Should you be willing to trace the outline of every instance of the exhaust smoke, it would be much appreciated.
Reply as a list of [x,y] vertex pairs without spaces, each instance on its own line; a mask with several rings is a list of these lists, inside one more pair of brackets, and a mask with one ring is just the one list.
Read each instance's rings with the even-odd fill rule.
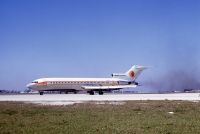
[[152,79],[148,81],[144,82],[144,84],[151,88],[151,89],[161,91],[184,91],[185,89],[189,89],[200,90],[200,79],[199,79],[197,71],[191,72],[187,72],[183,70],[172,70],[170,71],[164,75],[156,79]]
[[[167,53],[163,56],[163,60],[165,63],[165,69],[163,69],[163,75],[156,76],[151,78],[151,79],[144,82],[144,83],[154,91],[162,91],[160,92],[167,91],[183,91],[186,89],[200,90],[200,68],[198,64],[199,61],[198,56],[198,47],[194,45],[172,45],[174,46],[170,45],[165,48],[166,50],[167,48]],[[157,70],[153,70],[154,72]]]

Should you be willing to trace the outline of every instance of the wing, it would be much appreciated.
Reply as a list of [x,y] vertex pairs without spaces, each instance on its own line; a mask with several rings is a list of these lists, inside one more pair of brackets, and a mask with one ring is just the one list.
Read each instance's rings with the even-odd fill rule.
[[88,90],[116,90],[126,88],[134,88],[138,86],[136,85],[124,85],[110,86],[98,86],[91,85],[87,86],[82,86],[83,89]]

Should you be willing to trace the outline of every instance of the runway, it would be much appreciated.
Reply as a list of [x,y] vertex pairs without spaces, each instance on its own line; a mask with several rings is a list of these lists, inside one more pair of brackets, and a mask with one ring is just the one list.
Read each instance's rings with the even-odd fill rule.
[[29,94],[9,95],[0,95],[0,101],[12,101],[21,102],[38,104],[51,105],[68,105],[76,103],[83,103],[90,102],[94,102],[98,104],[102,104],[105,102],[111,104],[124,104],[122,103],[126,101],[139,100],[178,100],[191,101],[195,101],[195,102],[200,100],[200,96],[199,93],[175,93],[173,94],[112,94],[98,95],[78,94],[46,94],[42,95],[36,94]]

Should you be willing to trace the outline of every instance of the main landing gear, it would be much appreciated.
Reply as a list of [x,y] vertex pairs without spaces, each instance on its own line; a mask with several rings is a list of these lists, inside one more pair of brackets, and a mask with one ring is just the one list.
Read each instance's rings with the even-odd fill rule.
[[45,93],[40,91],[39,94],[42,95]]
[[[92,90],[87,92],[91,95],[94,95],[94,91]],[[98,91],[99,95],[103,95],[104,94],[102,90],[100,90]]]
[[103,95],[103,91],[99,90],[99,95]]
[[90,95],[94,95],[94,91],[90,90],[92,91],[88,91],[88,92]]

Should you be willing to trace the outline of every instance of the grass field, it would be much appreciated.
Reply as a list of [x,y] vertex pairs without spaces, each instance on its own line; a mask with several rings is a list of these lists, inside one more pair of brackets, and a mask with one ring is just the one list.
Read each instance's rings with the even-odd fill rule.
[[160,134],[160,133],[167,134],[195,134],[200,133],[200,102],[172,101],[131,101],[126,103],[123,105],[111,105],[109,104],[97,105],[93,103],[77,104],[69,106],[41,106],[37,105],[20,103],[8,102],[0,102],[0,133],[3,134],[96,134],[108,134],[112,133],[121,134],[141,134],[145,133]]

